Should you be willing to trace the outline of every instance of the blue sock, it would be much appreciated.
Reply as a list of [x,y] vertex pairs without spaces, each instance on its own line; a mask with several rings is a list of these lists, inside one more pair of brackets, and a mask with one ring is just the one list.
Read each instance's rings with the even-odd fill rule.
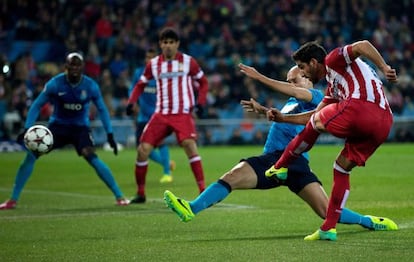
[[102,161],[97,157],[94,157],[88,161],[93,167],[101,179],[113,193],[115,195],[116,199],[123,197],[123,195],[111,172],[108,166]]
[[168,146],[165,144],[163,144],[158,147],[160,158],[161,156],[161,164],[163,167],[164,176],[165,175],[170,175],[170,159]]
[[22,163],[21,163],[16,175],[15,180],[15,181],[11,197],[11,199],[17,201],[19,198],[22,190],[32,173],[36,159],[36,158],[33,154],[29,153],[27,153],[25,158]]
[[156,149],[158,148],[154,148],[151,152],[149,156],[149,160],[150,159],[155,162],[161,165],[162,165],[162,159],[160,154],[158,150]]
[[221,201],[225,198],[230,194],[231,190],[230,186],[225,182],[221,180],[219,180],[216,182],[211,184],[194,200],[189,203],[192,210],[194,214],[196,214],[205,209]]
[[368,217],[366,217],[356,212],[346,208],[343,208],[339,221],[339,223],[346,224],[358,224],[364,227],[368,228],[372,228],[372,223],[370,218]]

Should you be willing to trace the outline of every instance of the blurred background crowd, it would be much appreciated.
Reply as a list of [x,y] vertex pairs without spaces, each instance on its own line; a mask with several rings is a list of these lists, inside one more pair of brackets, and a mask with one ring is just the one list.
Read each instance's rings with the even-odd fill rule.
[[[209,79],[210,87],[207,109],[203,118],[210,119],[237,119],[255,116],[244,114],[238,101],[252,97],[268,106],[278,107],[286,98],[272,93],[265,87],[241,74],[236,66],[240,62],[254,66],[257,70],[270,77],[283,80],[287,71],[293,64],[290,55],[302,44],[307,41],[317,40],[329,51],[336,47],[362,39],[368,39],[377,47],[389,64],[396,68],[399,76],[398,84],[391,85],[385,82],[387,95],[395,115],[403,117],[414,117],[413,54],[414,0],[277,0],[180,0],[176,1],[162,0],[155,1],[117,0],[96,1],[74,0],[3,0],[0,4],[0,100],[1,138],[6,139],[21,129],[28,107],[50,77],[62,71],[65,54],[71,51],[83,52],[86,61],[85,72],[99,83],[113,120],[126,119],[125,108],[132,76],[136,67],[143,66],[145,49],[158,47],[157,34],[163,26],[172,26],[178,28],[181,36],[181,51],[196,57]],[[52,108],[45,107],[39,120],[47,120]],[[91,119],[96,119],[96,113],[91,110]],[[325,88],[321,84],[317,88]]]

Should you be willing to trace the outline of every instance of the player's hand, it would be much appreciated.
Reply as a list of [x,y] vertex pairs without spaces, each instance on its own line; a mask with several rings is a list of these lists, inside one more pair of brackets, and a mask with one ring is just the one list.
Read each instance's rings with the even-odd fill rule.
[[397,75],[396,70],[392,68],[388,65],[387,66],[383,68],[383,72],[386,78],[389,82],[397,82]]
[[243,109],[247,111],[248,112],[254,112],[258,114],[266,114],[266,113],[268,110],[269,109],[261,105],[256,101],[252,98],[249,100],[241,100],[240,104],[242,105]]
[[134,112],[133,109],[134,104],[128,104],[126,108],[126,114],[129,116],[133,115]]
[[257,79],[258,78],[260,74],[259,73],[254,67],[248,66],[242,63],[239,63],[240,72],[241,72],[247,76],[253,78],[253,79]]
[[17,137],[16,142],[20,144],[24,144],[24,136],[28,129],[24,129],[22,133],[20,133]]
[[269,121],[280,122],[284,122],[283,120],[284,114],[282,114],[279,110],[275,108],[270,108],[266,113],[267,118]]
[[118,149],[116,141],[115,141],[112,133],[108,133],[110,134],[107,134],[107,140],[110,146],[113,150],[114,154],[117,155],[118,151]]
[[202,105],[198,104],[195,107],[195,112],[198,118],[201,119],[204,117],[204,107]]

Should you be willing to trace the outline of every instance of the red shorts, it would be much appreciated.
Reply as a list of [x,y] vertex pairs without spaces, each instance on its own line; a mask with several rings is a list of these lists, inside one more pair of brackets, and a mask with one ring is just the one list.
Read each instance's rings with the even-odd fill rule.
[[192,114],[175,114],[165,115],[158,113],[154,113],[144,129],[139,142],[145,142],[150,144],[156,146],[160,145],[169,134],[175,133],[178,142],[180,145],[182,141],[186,139],[192,139],[197,140],[197,135],[194,120]]
[[366,161],[382,143],[386,141],[392,126],[393,118],[390,109],[384,110],[374,103],[353,99],[342,101],[342,102],[330,104],[323,108],[319,113],[321,121],[329,133],[337,137],[345,139],[345,145],[341,153],[341,155],[354,162],[359,166],[364,166]]

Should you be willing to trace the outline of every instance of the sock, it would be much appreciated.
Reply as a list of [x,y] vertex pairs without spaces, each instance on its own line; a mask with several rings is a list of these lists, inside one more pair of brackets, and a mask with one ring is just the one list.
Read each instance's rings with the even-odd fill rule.
[[90,163],[92,167],[93,167],[100,178],[107,186],[113,193],[115,195],[116,199],[122,198],[123,194],[120,189],[111,172],[108,166],[101,160],[97,157],[93,157],[92,159],[88,160],[88,163]]
[[158,146],[158,148],[159,154],[161,158],[161,164],[163,168],[163,174],[166,175],[170,175],[170,159],[168,146],[165,144]]
[[200,192],[200,193],[204,191],[205,187],[204,175],[203,172],[201,160],[201,157],[197,155],[193,156],[189,159],[189,160],[191,168],[193,173]]
[[354,211],[347,208],[343,208],[343,209],[338,222],[344,224],[358,224],[366,228],[372,228],[372,222],[370,218],[360,214]]
[[154,148],[151,152],[149,156],[149,160],[150,159],[155,162],[161,165],[162,165],[162,158],[159,151],[158,152],[157,148]]
[[194,214],[196,214],[205,209],[208,208],[221,201],[229,195],[231,191],[231,188],[229,184],[222,180],[218,180],[217,182],[211,184],[194,200],[189,203],[192,210]]
[[317,130],[314,129],[313,124],[313,115],[310,122],[308,122],[302,132],[297,135],[288,145],[279,159],[274,166],[276,167],[274,168],[288,167],[289,164],[302,153],[310,150],[316,141],[320,134]]
[[12,193],[11,195],[11,199],[18,201],[19,198],[22,190],[33,171],[34,166],[36,159],[36,158],[33,154],[29,153],[27,153],[25,158],[20,165],[16,175]]
[[137,195],[144,196],[145,196],[145,189],[146,175],[148,168],[148,161],[145,161],[141,162],[137,161],[135,167],[135,176],[137,187]]
[[331,193],[329,200],[328,208],[325,220],[321,227],[321,230],[326,231],[330,229],[335,228],[338,220],[341,215],[342,210],[344,207],[348,197],[350,188],[349,177],[349,173],[343,169],[335,162],[334,167],[334,172],[333,185]]

